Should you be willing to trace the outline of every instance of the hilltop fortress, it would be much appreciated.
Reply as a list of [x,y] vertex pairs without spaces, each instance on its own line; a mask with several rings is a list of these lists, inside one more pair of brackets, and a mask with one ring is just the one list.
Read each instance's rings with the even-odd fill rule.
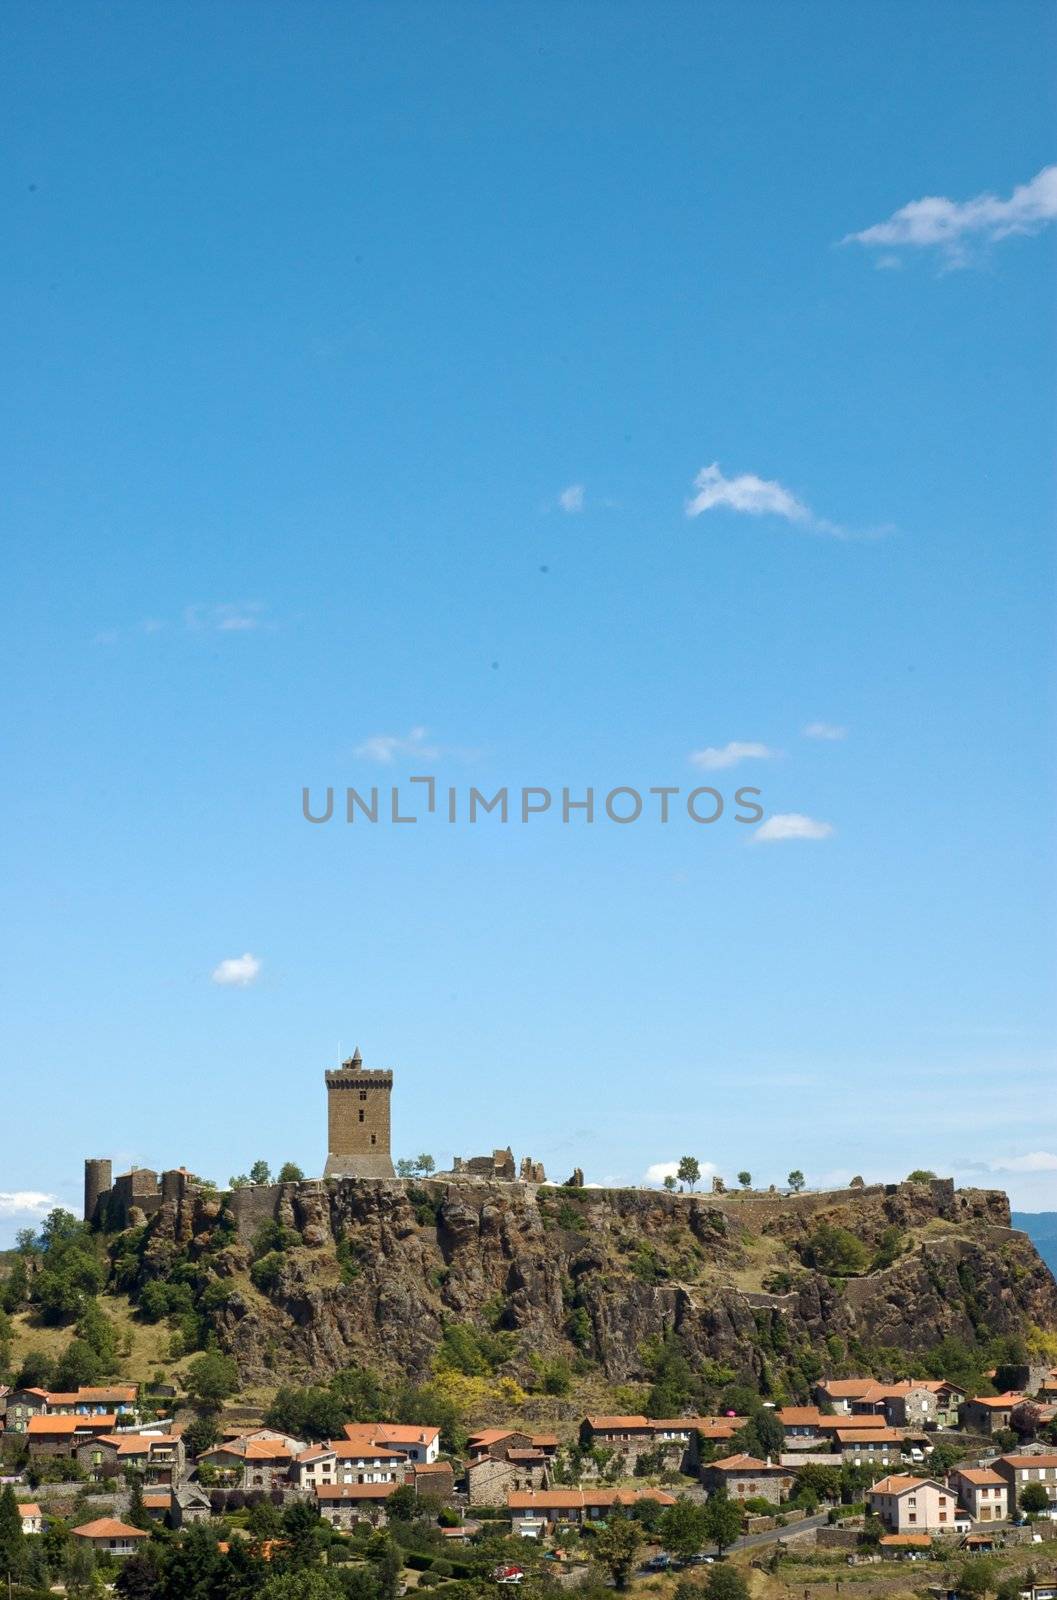
[[[366,1069],[359,1048],[337,1068],[324,1074],[327,1100],[327,1153],[323,1179],[393,1180],[397,1177],[391,1151],[391,1100],[394,1077],[392,1070]],[[84,1188],[84,1217],[89,1221],[115,1227],[126,1227],[134,1210],[149,1219],[167,1202],[178,1208],[195,1186],[194,1176],[184,1167],[161,1171],[138,1166],[114,1179],[109,1158],[85,1159]],[[526,1156],[517,1167],[510,1147],[470,1158],[454,1157],[451,1172],[436,1175],[465,1181],[545,1183],[544,1166]],[[582,1174],[578,1171],[569,1182],[582,1184]]]

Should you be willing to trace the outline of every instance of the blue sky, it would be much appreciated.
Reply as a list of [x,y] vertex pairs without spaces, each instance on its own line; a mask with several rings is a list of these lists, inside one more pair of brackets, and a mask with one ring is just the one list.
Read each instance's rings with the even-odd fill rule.
[[[1054,1102],[1054,142],[1049,90],[1057,20],[1048,4],[735,4],[63,6],[13,3],[4,12],[3,480],[5,551],[2,1054],[19,1137],[4,1139],[0,1239],[32,1216],[34,1194],[76,1204],[84,1154],[188,1166],[222,1180],[260,1156],[323,1168],[324,1070],[360,1044],[368,1064],[396,1068],[395,1153],[469,1154],[509,1142],[561,1177],[630,1181],[690,1150],[724,1174],[897,1177],[918,1164],[1008,1188],[1027,1209],[1057,1208],[1057,1115]],[[456,789],[613,787],[759,786],[768,822],[607,820],[309,826],[301,817],[301,787],[390,786],[426,772]]]

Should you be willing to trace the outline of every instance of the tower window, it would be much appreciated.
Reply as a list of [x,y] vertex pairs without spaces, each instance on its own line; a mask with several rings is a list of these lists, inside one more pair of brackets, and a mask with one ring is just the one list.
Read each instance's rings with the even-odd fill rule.
[[373,1132],[370,1137],[370,1141],[371,1145],[375,1145],[377,1142],[377,1137]]
[[367,1097],[367,1091],[361,1089],[359,1092],[359,1097],[360,1101],[366,1101]]
[[365,1112],[361,1109],[358,1114],[358,1119],[361,1124],[365,1121]]

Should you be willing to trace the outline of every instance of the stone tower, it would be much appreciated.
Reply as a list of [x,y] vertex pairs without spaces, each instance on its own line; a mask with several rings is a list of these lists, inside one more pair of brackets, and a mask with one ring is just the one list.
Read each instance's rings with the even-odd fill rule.
[[338,1070],[328,1070],[325,1075],[328,1104],[328,1154],[325,1177],[391,1178],[395,1176],[390,1147],[390,1108],[393,1074],[387,1070],[365,1070],[358,1047]]
[[112,1187],[112,1162],[108,1159],[98,1159],[86,1158],[84,1165],[84,1219],[88,1222],[95,1221],[100,1202],[103,1196],[108,1194]]

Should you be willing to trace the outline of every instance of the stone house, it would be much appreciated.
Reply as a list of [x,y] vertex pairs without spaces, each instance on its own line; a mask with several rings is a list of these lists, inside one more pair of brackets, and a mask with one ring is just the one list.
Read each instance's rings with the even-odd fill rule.
[[676,1504],[676,1497],[658,1489],[631,1490],[552,1487],[544,1490],[513,1491],[506,1497],[513,1527],[523,1524],[535,1524],[541,1528],[549,1524],[562,1522],[578,1524],[606,1519],[617,1506],[629,1508],[649,1498],[664,1507]]
[[103,1517],[85,1524],[71,1530],[71,1537],[79,1540],[106,1557],[126,1557],[134,1553],[140,1541],[150,1538],[149,1533],[113,1518]]
[[791,1444],[798,1440],[818,1438],[822,1415],[817,1406],[784,1406],[774,1413],[784,1429],[786,1442]]
[[386,1520],[385,1502],[398,1486],[395,1482],[385,1483],[362,1483],[318,1484],[314,1490],[315,1502],[321,1517],[336,1528],[347,1530],[364,1521],[380,1527]]
[[9,1433],[25,1433],[29,1419],[33,1416],[41,1414],[46,1410],[47,1390],[35,1387],[11,1388],[6,1396],[5,1419],[5,1431]]
[[173,1492],[170,1513],[170,1523],[175,1530],[187,1524],[209,1520],[213,1514],[209,1495],[195,1483],[178,1485]]
[[924,1479],[907,1475],[891,1475],[880,1480],[866,1494],[867,1506],[877,1514],[887,1531],[895,1533],[916,1533],[936,1531],[953,1532],[957,1508],[955,1492],[945,1484],[933,1479]]
[[42,1413],[28,1417],[25,1433],[31,1458],[44,1457],[75,1456],[80,1445],[98,1435],[111,1432],[115,1424],[115,1417],[111,1415],[84,1417],[65,1415],[52,1417]]
[[546,1489],[549,1485],[548,1458],[541,1452],[527,1449],[510,1451],[505,1457],[497,1458],[489,1454],[480,1455],[468,1463],[465,1476],[468,1502],[470,1506],[500,1506],[507,1503],[508,1496],[512,1491]]
[[975,1522],[1006,1521],[1009,1509],[1009,1485],[1004,1477],[990,1468],[962,1468],[951,1471],[948,1475],[948,1480],[958,1499],[960,1506],[964,1507]]
[[450,1463],[437,1461],[432,1463],[418,1465],[411,1463],[406,1470],[404,1481],[414,1488],[416,1494],[437,1500],[447,1505],[453,1500],[455,1489],[454,1471]]
[[1028,1453],[1009,1453],[999,1457],[992,1463],[994,1471],[1002,1476],[1009,1489],[1009,1508],[1011,1512],[1015,1509],[1022,1491],[1028,1483],[1040,1483],[1046,1490],[1052,1510],[1057,1510],[1057,1452]]
[[598,1447],[611,1450],[624,1458],[629,1470],[633,1470],[640,1457],[658,1451],[663,1452],[667,1465],[689,1472],[697,1470],[699,1438],[722,1440],[732,1437],[745,1419],[690,1416],[652,1420],[639,1415],[617,1416],[604,1415],[585,1418],[580,1427],[580,1444],[586,1448]]
[[876,1464],[883,1466],[898,1464],[902,1458],[902,1448],[905,1436],[902,1430],[882,1426],[863,1429],[850,1425],[835,1431],[835,1445],[845,1464],[856,1466]]
[[792,1488],[794,1472],[778,1463],[761,1460],[745,1453],[739,1453],[705,1465],[701,1470],[701,1481],[710,1494],[721,1488],[734,1500],[760,1498],[777,1505]]
[[818,1407],[831,1406],[834,1413],[841,1415],[851,1415],[854,1402],[861,1402],[863,1398],[875,1385],[874,1380],[869,1378],[820,1380],[813,1389]]
[[580,1442],[586,1448],[600,1448],[609,1449],[628,1458],[653,1448],[653,1436],[651,1422],[643,1415],[607,1415],[586,1416],[580,1427]]
[[80,1444],[75,1451],[76,1458],[91,1478],[97,1481],[129,1468],[141,1474],[145,1484],[157,1486],[173,1485],[182,1478],[185,1467],[185,1450],[182,1438],[176,1434],[105,1434]]
[[205,1452],[198,1459],[200,1465],[204,1464],[225,1474],[229,1486],[239,1487],[245,1490],[258,1489],[268,1490],[286,1483],[294,1460],[294,1453],[289,1444],[280,1440],[241,1438],[228,1441]]
[[171,1515],[173,1497],[171,1489],[165,1488],[153,1488],[143,1490],[143,1509],[153,1522],[161,1524],[171,1525]]
[[47,1392],[45,1410],[48,1415],[98,1415],[113,1414],[120,1419],[126,1420],[135,1412],[138,1390],[137,1385],[116,1385],[103,1387],[82,1387],[70,1392]]
[[989,1397],[976,1397],[966,1400],[961,1408],[961,1421],[964,1428],[971,1432],[989,1436],[1001,1430],[1009,1428],[1011,1413],[1025,1398],[1021,1393],[1011,1391],[1001,1395]]

